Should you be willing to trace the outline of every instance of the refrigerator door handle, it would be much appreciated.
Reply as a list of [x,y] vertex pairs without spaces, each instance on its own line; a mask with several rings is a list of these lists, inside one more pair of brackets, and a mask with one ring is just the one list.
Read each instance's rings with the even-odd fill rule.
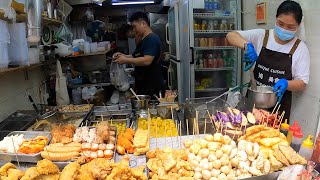
[[172,79],[171,75],[172,67],[170,63],[167,73],[168,75],[168,87],[171,91],[172,89]]
[[191,59],[190,64],[194,64],[194,57],[195,59],[194,54],[194,48],[192,47],[190,47],[191,51]]
[[170,44],[168,32],[169,30],[169,23],[166,23],[166,35],[165,33],[166,37],[166,43],[169,44]]

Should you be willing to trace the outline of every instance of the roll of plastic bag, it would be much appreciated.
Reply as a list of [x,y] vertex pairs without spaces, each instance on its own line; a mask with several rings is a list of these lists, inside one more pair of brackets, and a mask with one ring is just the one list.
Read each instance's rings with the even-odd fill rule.
[[8,62],[12,65],[29,65],[29,61],[28,48],[26,34],[26,24],[24,23],[12,23],[14,24],[9,24],[8,27],[10,34],[10,43],[8,48],[9,52],[9,56],[10,62]]

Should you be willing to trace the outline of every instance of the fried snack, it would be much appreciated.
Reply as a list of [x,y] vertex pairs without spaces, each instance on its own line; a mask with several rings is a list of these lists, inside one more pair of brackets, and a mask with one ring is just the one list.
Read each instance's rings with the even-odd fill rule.
[[287,166],[289,166],[290,165],[288,161],[285,156],[284,156],[280,150],[281,149],[275,149],[273,152],[276,159],[282,163],[283,164]]
[[253,142],[255,142],[259,140],[261,135],[261,132],[256,132],[247,137],[247,140]]
[[43,179],[41,180],[59,180],[60,176],[60,174],[50,174],[46,175],[43,175],[39,176]]
[[264,146],[270,147],[280,142],[281,140],[282,139],[278,137],[274,137],[272,138],[267,138],[261,139],[260,138],[259,143]]
[[16,166],[13,164],[9,162],[10,163],[7,163],[0,168],[0,176],[7,176],[8,174],[8,170],[11,169],[16,169]]
[[106,159],[102,158],[98,158],[93,160],[87,164],[81,166],[81,171],[83,170],[91,173],[95,179],[105,179],[111,172],[114,165],[113,161],[107,161]]
[[16,169],[13,169],[11,168],[7,170],[8,174],[7,176],[1,176],[1,180],[18,180],[24,176],[24,172],[20,170]]
[[37,166],[37,170],[40,174],[45,175],[51,174],[55,174],[59,173],[59,169],[57,165],[55,165],[52,161],[45,159],[38,161]]
[[305,164],[308,162],[305,159],[298,154],[289,146],[283,145],[279,145],[279,148],[280,150],[287,159],[288,160],[290,164]]
[[51,132],[52,136],[51,144],[57,143],[61,143],[65,144],[69,143],[73,141],[73,136],[75,132],[76,128],[75,126],[71,124],[66,124],[68,125],[61,125],[53,127]]
[[263,138],[267,138],[278,137],[280,136],[280,131],[275,129],[270,129],[272,130],[265,130],[260,132],[260,136]]
[[283,164],[275,158],[273,154],[270,154],[269,156],[269,160],[271,164],[271,169],[275,171],[276,171],[283,167]]
[[134,151],[134,155],[137,156],[144,154],[145,154],[150,150],[149,139],[147,142],[147,146],[142,148],[135,148]]
[[263,125],[255,125],[257,126],[252,126],[246,129],[246,135],[247,137],[254,133],[259,132],[265,128],[265,126]]
[[69,180],[69,179],[71,180],[76,178],[79,173],[80,168],[80,164],[76,162],[71,162],[73,163],[68,164],[63,170],[61,173],[60,178],[58,179],[63,180]]
[[75,152],[81,152],[81,143],[80,146],[61,146],[55,147],[57,146],[52,146],[50,145],[45,147],[44,150],[49,152],[56,153],[60,153]]
[[37,136],[36,138],[26,141],[23,142],[20,146],[18,152],[28,154],[32,154],[37,153],[43,150],[43,149],[48,142],[50,140],[45,136]]
[[146,147],[148,143],[147,144],[148,140],[148,130],[146,130],[138,129],[135,134],[134,141],[133,139],[133,144],[135,148],[142,148]]
[[104,143],[105,140],[107,142],[109,139],[110,134],[110,130],[109,123],[107,121],[103,121],[99,123],[96,127],[96,132],[97,136],[96,143],[100,143],[98,144]]
[[59,153],[55,153],[46,151],[42,151],[41,154],[42,157],[49,160],[54,161],[66,161],[74,159],[74,158],[79,156],[81,154],[78,152],[73,152]]
[[24,175],[21,179],[22,180],[38,180],[41,174],[37,171],[37,167],[32,167],[28,169],[27,169]]

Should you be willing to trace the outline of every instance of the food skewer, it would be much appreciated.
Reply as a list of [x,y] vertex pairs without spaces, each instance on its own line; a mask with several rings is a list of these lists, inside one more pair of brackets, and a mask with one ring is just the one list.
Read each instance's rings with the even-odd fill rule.
[[[179,128],[178,130],[179,126],[178,121],[176,121],[176,128],[177,132],[179,132]],[[178,139],[179,133],[176,138],[177,138],[177,143],[178,141]]]
[[180,140],[179,145],[179,149],[181,149],[181,143],[182,129],[182,125],[180,120],[180,131],[179,142]]
[[102,122],[103,120],[104,122],[103,116],[104,115],[100,114]]
[[187,132],[187,136],[189,136],[189,132],[188,123],[188,119],[186,119],[186,124]]
[[282,123],[284,115],[285,115],[285,111],[283,111],[279,119],[279,124],[277,129],[280,130],[280,127]]
[[271,115],[272,115],[279,104],[278,101],[275,106],[274,107],[274,108],[271,113]]
[[164,120],[165,124],[164,128],[165,134],[164,138],[165,136],[165,146],[166,148],[166,143],[167,133],[166,126],[167,122],[166,121],[168,120]]
[[280,104],[277,109],[276,113],[278,116],[278,112],[281,106],[281,104]]
[[206,133],[206,118],[205,118],[204,131],[204,136]]
[[20,165],[19,160],[17,155],[17,151],[14,145],[14,142],[12,138],[11,139],[14,150],[16,158],[19,168],[20,168]]
[[171,107],[171,116],[172,120],[174,120],[173,111],[172,105]]
[[[234,133],[232,138],[234,141],[235,135],[237,133]],[[237,128],[239,127],[236,127],[235,132],[236,132],[237,132]]]
[[172,127],[170,131],[171,137],[171,146],[172,144],[171,148],[173,149],[173,140]]
[[157,149],[157,145],[158,133],[158,123],[156,121],[156,147]]
[[195,135],[196,121],[194,117],[193,122],[193,141],[195,137]]
[[132,128],[134,123],[134,121],[133,121],[130,126],[129,128]]

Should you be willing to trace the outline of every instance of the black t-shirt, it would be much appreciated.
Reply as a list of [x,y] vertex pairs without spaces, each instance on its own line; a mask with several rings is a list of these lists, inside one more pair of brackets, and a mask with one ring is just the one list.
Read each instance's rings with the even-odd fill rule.
[[162,87],[163,80],[161,72],[160,60],[159,57],[160,57],[161,45],[159,37],[155,34],[151,33],[145,37],[136,47],[136,49],[133,54],[133,57],[142,57],[146,55],[154,56],[154,58],[151,64],[147,66],[136,66],[135,69],[135,78],[136,90],[137,90],[139,94],[144,93],[145,95],[149,95],[158,94]]

